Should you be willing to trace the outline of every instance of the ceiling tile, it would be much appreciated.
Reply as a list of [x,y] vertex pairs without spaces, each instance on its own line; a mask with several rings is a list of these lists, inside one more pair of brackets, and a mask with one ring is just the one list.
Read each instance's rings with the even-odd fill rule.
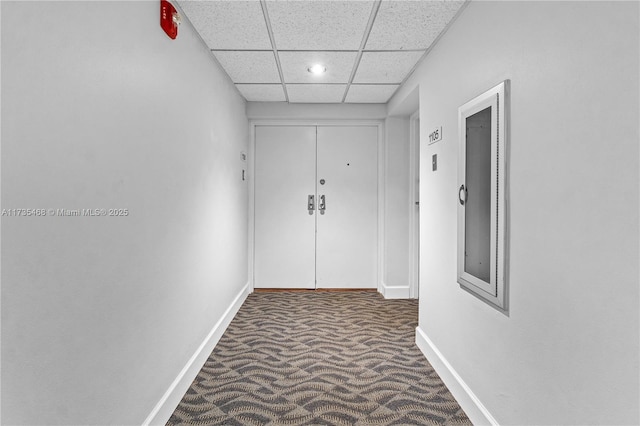
[[255,50],[272,49],[261,6],[259,1],[192,1],[182,0],[178,3],[210,49],[242,49]]
[[351,85],[348,92],[345,102],[350,103],[386,103],[400,85]]
[[292,84],[286,85],[290,103],[341,103],[347,85],[338,84],[337,85],[311,84]]
[[283,89],[282,84],[236,84],[236,86],[247,101],[264,102],[282,102],[286,100]]
[[427,49],[455,15],[465,1],[442,0],[438,1],[428,0],[430,1],[383,1],[380,7],[365,48],[369,50],[390,50]]
[[277,48],[285,50],[359,50],[373,5],[373,1],[267,1],[267,8]]
[[409,52],[364,52],[361,59],[357,72],[354,78],[354,83],[401,83],[406,76],[424,53],[423,51],[413,51]]
[[274,55],[272,51],[267,52],[259,51],[215,51],[214,54],[234,83],[281,83]]
[[[288,51],[279,53],[284,79],[286,83],[348,83],[349,78],[357,56],[357,52],[292,52]],[[328,69],[324,74],[316,75],[311,73],[306,69],[315,64],[322,64]]]

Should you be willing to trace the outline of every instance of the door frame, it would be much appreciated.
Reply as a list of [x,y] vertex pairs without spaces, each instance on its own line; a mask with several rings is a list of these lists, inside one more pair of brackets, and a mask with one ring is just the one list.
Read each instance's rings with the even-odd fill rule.
[[255,289],[254,261],[255,257],[255,133],[256,126],[356,126],[376,126],[378,135],[377,147],[378,161],[377,203],[378,207],[377,215],[377,267],[375,272],[377,289],[380,293],[382,289],[382,277],[384,277],[384,213],[385,197],[384,190],[385,168],[385,157],[384,120],[302,120],[255,119],[249,120],[250,134],[248,161],[249,210],[248,219],[248,276],[251,290]]
[[420,217],[419,213],[421,205],[417,212],[414,204],[420,202],[419,195],[416,201],[416,183],[420,178],[420,110],[418,109],[409,117],[410,134],[409,163],[409,197],[410,201],[409,212],[409,279],[410,298],[419,298],[419,267],[420,261],[419,257],[420,239],[419,231]]

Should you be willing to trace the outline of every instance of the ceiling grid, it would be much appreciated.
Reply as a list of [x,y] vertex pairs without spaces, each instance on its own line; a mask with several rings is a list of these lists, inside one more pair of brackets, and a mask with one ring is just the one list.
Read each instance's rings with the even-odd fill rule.
[[275,38],[273,33],[265,0],[260,0],[260,4],[262,9],[271,45],[272,45],[273,52],[276,63],[286,102],[289,102],[289,98],[283,75],[282,67],[279,58],[279,56],[275,41]]
[[374,23],[382,0],[378,0],[374,3],[361,43],[352,71],[350,75],[348,84],[344,94],[341,102],[345,102],[349,90],[352,84],[359,67],[363,53],[363,51],[366,45],[372,28]]
[[[304,103],[386,103],[404,82],[465,5],[465,0],[311,0],[292,1],[264,0],[177,0],[182,10],[241,93],[249,101]],[[309,72],[309,68],[318,63],[327,71],[318,75]]]

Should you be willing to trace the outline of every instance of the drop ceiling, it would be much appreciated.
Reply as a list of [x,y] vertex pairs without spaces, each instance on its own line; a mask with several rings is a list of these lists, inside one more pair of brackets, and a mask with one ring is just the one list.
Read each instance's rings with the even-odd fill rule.
[[[465,0],[376,1],[358,0],[345,1],[305,0],[292,1],[182,0],[178,4],[241,93],[249,101],[304,103],[386,103],[411,73],[421,59],[462,7]],[[318,62],[326,68],[326,72],[320,75],[311,74],[307,69]]]

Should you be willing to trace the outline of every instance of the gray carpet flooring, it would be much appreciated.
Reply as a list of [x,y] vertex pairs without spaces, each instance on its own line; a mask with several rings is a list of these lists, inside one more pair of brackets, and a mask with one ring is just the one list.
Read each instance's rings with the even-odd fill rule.
[[309,292],[252,293],[244,303],[166,425],[266,425],[467,425],[471,422],[415,344],[415,328],[417,324],[417,300],[386,300],[376,292]]

